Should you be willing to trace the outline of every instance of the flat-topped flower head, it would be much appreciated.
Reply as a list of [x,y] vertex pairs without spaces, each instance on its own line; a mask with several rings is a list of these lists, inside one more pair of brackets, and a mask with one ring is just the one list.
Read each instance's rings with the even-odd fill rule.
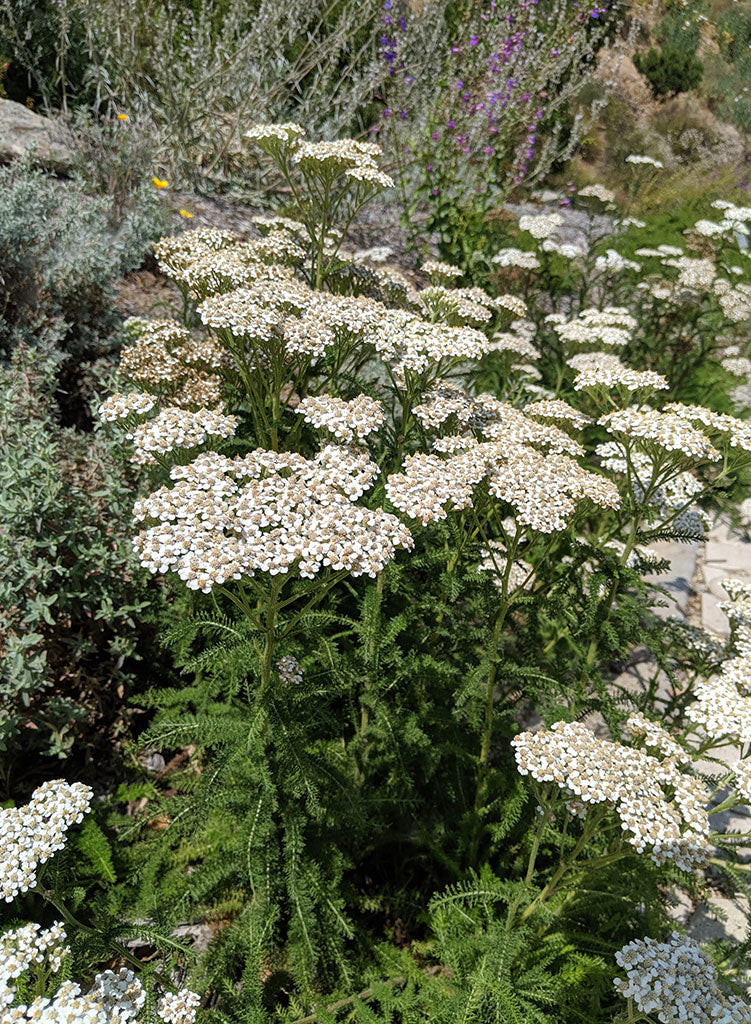
[[623,395],[638,395],[639,399],[643,400],[656,390],[666,390],[670,388],[667,379],[654,371],[640,371],[629,368],[594,367],[577,372],[573,386],[576,391],[591,391],[596,392],[602,390],[615,391]]
[[116,1024],[125,1024],[129,1021],[135,1021],[146,1000],[146,994],[139,980],[131,969],[123,967],[117,971],[107,970],[95,976],[94,982],[87,998],[99,1003],[103,1012],[103,1018]]
[[751,318],[751,287],[743,282],[732,285],[724,279],[714,281],[713,289],[724,315],[733,323],[744,323]]
[[306,227],[304,223],[295,219],[281,215],[272,214],[270,215],[257,215],[252,217],[252,221],[262,235],[266,236],[275,231],[286,231],[293,235],[301,241],[306,241],[308,237]]
[[72,825],[80,822],[89,810],[93,792],[89,787],[80,783],[68,783],[62,780],[55,780],[44,783],[34,791],[28,805],[0,809],[0,895],[7,903],[36,884],[38,866],[43,864],[65,845],[65,834]]
[[175,466],[170,473],[175,485],[162,488],[135,503],[134,521],[146,524],[133,541],[143,566],[154,573],[176,572],[189,588],[209,593],[214,586],[260,573],[275,575],[296,574],[306,579],[328,570],[375,576],[400,549],[413,546],[409,530],[394,516],[379,509],[372,511],[354,503],[371,485],[379,470],[363,449],[328,446],[310,460],[296,454],[283,454],[258,449],[242,458],[229,459],[214,452],[205,453],[186,466]]
[[117,391],[98,407],[98,417],[107,423],[120,419],[126,419],[132,416],[137,417],[147,415],[154,407],[156,403],[154,397],[142,392],[132,392],[125,394]]
[[613,353],[605,352],[581,352],[570,357],[565,361],[571,368],[578,372],[590,369],[606,368],[614,371],[626,368],[619,356]]
[[717,443],[727,443],[730,448],[751,452],[751,424],[747,421],[739,419],[728,414],[714,412],[706,407],[675,402],[667,404],[665,408],[666,412],[680,417],[693,424],[700,423],[710,434],[716,433],[722,437]]
[[159,1000],[157,1011],[160,1018],[165,1024],[194,1024],[196,1017],[196,1012],[201,1000],[197,994],[187,989],[181,989],[176,992],[166,994]]
[[596,183],[584,187],[578,191],[579,198],[593,198],[598,200],[604,204],[608,204],[614,202],[616,194],[601,184]]
[[45,930],[38,923],[30,923],[7,931],[0,935],[0,979],[14,979],[19,977],[33,964],[41,965],[46,961],[53,972],[59,970],[65,957],[70,953],[64,926],[62,922],[57,922]]
[[[569,455],[544,453],[515,439],[513,422],[506,432],[499,426],[499,439],[483,442],[455,440],[447,450],[455,452],[447,458],[420,453],[406,458],[402,472],[389,476],[387,483],[387,493],[392,504],[411,518],[419,519],[424,525],[446,517],[449,510],[460,510],[472,504],[475,488],[485,479],[490,494],[509,505],[518,523],[544,533],[565,529],[582,503],[591,502],[607,508],[616,508],[620,503],[617,487],[607,479],[584,469]],[[536,424],[542,431],[547,425]]]
[[132,461],[138,465],[157,465],[161,457],[176,450],[190,450],[203,444],[210,438],[228,438],[234,435],[239,422],[238,417],[224,414],[215,410],[203,408],[195,412],[179,408],[169,407],[162,410],[155,418],[137,426],[125,436],[133,443]]
[[381,358],[389,362],[399,375],[407,371],[419,373],[436,364],[450,364],[464,360],[477,359],[489,350],[489,342],[485,334],[475,328],[454,326],[444,323],[431,323],[405,310],[385,309],[380,324],[374,328],[369,338]]
[[494,441],[502,440],[512,444],[530,444],[552,452],[565,452],[573,456],[584,455],[584,448],[567,433],[556,427],[528,416],[522,411],[485,393],[475,397],[456,385],[444,380],[437,380],[425,395],[422,403],[412,409],[415,415],[427,430],[436,430],[445,426],[451,433],[459,426],[479,437]]
[[630,340],[635,324],[634,319],[626,315],[618,316],[606,311],[598,311],[582,310],[575,319],[552,322],[553,329],[568,346],[588,346],[611,349],[624,347]]
[[501,267],[515,267],[520,269],[531,270],[539,269],[541,265],[539,260],[533,252],[524,251],[514,247],[507,247],[502,249],[492,257],[491,262]]
[[244,133],[245,137],[255,142],[265,151],[272,152],[281,147],[295,146],[305,133],[304,129],[297,123],[290,122],[281,124],[267,123],[255,123]]
[[518,523],[539,532],[548,534],[566,529],[581,507],[594,504],[602,508],[618,508],[621,502],[616,486],[607,478],[584,469],[570,456],[563,454],[544,454],[529,446],[515,446],[506,460],[495,468],[489,478],[489,492],[500,500],[509,504]]
[[385,413],[381,403],[362,394],[349,402],[328,394],[321,394],[303,399],[299,404],[296,411],[304,417],[305,421],[318,428],[324,429],[333,434],[339,441],[348,442],[355,440],[361,441],[380,427],[383,422]]
[[494,305],[503,312],[511,313],[515,317],[521,318],[527,316],[528,308],[526,302],[518,296],[507,294],[498,295],[494,300]]
[[587,255],[587,250],[586,246],[572,243],[560,242],[553,238],[545,238],[541,244],[541,249],[547,253],[555,253],[569,260],[575,260],[583,257]]
[[525,415],[538,419],[555,421],[569,424],[576,429],[582,429],[592,423],[592,419],[561,399],[542,399],[527,404],[524,408]]
[[632,941],[622,948],[615,956],[618,966],[623,969],[626,978],[615,978],[614,986],[625,999],[632,1000],[639,1011],[665,1024],[698,1024],[702,1022],[722,1024],[751,1024],[751,1005],[735,996],[725,994],[718,985],[717,973],[711,958],[693,939],[673,932],[665,943],[648,937]]
[[697,259],[685,256],[681,256],[672,261],[666,261],[666,265],[675,266],[679,269],[678,286],[692,290],[703,292],[710,289],[716,277],[716,266],[712,260],[703,258]]
[[699,459],[718,462],[722,456],[705,435],[690,424],[686,418],[670,411],[662,412],[652,409],[633,406],[602,415],[597,423],[607,428],[609,432],[619,437],[626,437],[639,442],[647,449],[656,448],[664,452],[680,454],[691,460]]
[[537,239],[542,239],[547,238],[554,234],[563,224],[563,218],[560,214],[554,213],[549,214],[529,215],[522,215],[519,219],[519,229],[527,232]]
[[654,756],[660,755],[664,758],[673,758],[677,764],[687,764],[690,760],[690,756],[673,738],[664,728],[657,723],[650,720],[641,712],[632,712],[627,720],[626,726],[629,733],[632,737],[643,740],[644,745],[648,752]]
[[353,167],[347,168],[344,172],[344,176],[356,182],[373,188],[386,189],[395,187],[395,183],[392,177],[387,174],[376,167],[369,164],[358,164]]
[[638,322],[634,316],[630,314],[626,307],[618,306],[606,306],[601,309],[596,307],[588,307],[581,310],[577,316],[580,321],[591,326],[613,326],[620,327],[631,332],[637,328]]
[[109,970],[95,976],[92,988],[88,993],[83,993],[79,985],[70,981],[63,981],[52,996],[37,996],[28,1004],[9,1005],[17,993],[10,987],[0,988],[0,1006],[5,1007],[2,1018],[3,1024],[24,1024],[29,1021],[35,1024],[135,1024],[145,1003],[146,994],[134,972],[122,967],[117,973]]
[[[493,334],[489,347],[489,352],[509,353],[527,360],[536,360],[540,358],[540,353],[534,345],[526,338],[512,331],[504,331]],[[514,362],[519,362],[515,358]]]
[[641,270],[641,264],[622,255],[616,250],[610,248],[596,258],[595,263],[595,269],[599,271],[611,273],[619,273],[629,269],[637,272]]
[[[617,814],[631,845],[640,853],[647,851],[654,862],[660,864],[671,861],[686,872],[707,862],[710,849],[710,826],[706,806],[709,795],[702,781],[680,771],[676,757],[659,758],[622,744],[599,739],[582,723],[557,722],[551,729],[521,733],[512,740],[518,770],[540,782],[554,782],[569,798],[569,810],[583,817],[593,805],[606,804]],[[637,730],[643,728],[648,743],[659,739],[646,721],[637,719],[632,723]]]
[[460,327],[466,324],[476,326],[492,320],[494,301],[480,288],[450,288],[438,285],[432,285],[415,294],[417,301],[431,319],[458,320]]
[[458,266],[437,260],[430,259],[423,262],[421,270],[430,277],[434,278],[450,280],[457,277],[461,277],[463,272]]
[[349,139],[314,142],[301,142],[292,153],[292,161],[303,169],[340,171],[353,170],[363,171],[367,169],[378,170],[375,161],[383,152],[377,144]]

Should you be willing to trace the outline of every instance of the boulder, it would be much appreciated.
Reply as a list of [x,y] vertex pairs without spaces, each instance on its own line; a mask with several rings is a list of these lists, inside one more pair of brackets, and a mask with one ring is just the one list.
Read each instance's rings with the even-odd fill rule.
[[33,149],[33,161],[59,173],[66,173],[71,169],[74,157],[72,139],[69,132],[61,125],[29,109],[22,104],[0,98],[0,163],[6,163],[15,158],[25,155],[28,151]]

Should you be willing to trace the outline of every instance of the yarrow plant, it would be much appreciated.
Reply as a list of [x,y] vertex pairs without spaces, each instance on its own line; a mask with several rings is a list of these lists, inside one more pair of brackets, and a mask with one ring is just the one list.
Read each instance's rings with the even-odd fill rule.
[[[207,1021],[264,1020],[271,999],[284,1019],[399,1019],[552,1021],[550,1006],[563,1006],[561,1019],[649,1020],[652,1004],[634,979],[614,983],[617,950],[667,928],[663,894],[670,883],[697,892],[704,872],[741,841],[716,829],[714,813],[739,807],[748,794],[747,589],[727,584],[735,633],[729,646],[685,623],[658,618],[661,538],[701,538],[714,503],[751,468],[751,435],[742,417],[688,400],[664,365],[645,365],[640,340],[654,260],[689,312],[740,325],[745,292],[715,287],[714,261],[669,250],[627,261],[609,240],[566,251],[559,214],[524,214],[514,244],[487,255],[488,288],[462,282],[457,264],[431,258],[410,278],[372,251],[351,251],[344,232],[363,204],[388,185],[375,144],[307,142],[297,124],[255,125],[248,133],[287,183],[292,200],[284,215],[257,218],[258,238],[199,228],[156,243],[156,259],[182,300],[164,319],[128,321],[117,392],[99,410],[149,482],[133,508],[133,544],[141,563],[170,594],[172,620],[166,637],[185,685],[159,687],[145,698],[157,711],[142,743],[178,759],[167,788],[152,780],[133,858],[150,887],[138,915],[174,930],[222,921],[197,974]],[[408,913],[403,892],[378,887],[408,861],[430,929],[423,960],[374,938],[370,922]],[[656,677],[631,690],[613,672],[641,644],[658,658]],[[194,996],[163,994],[156,1010],[168,1022],[194,1013]],[[729,744],[738,749],[739,767],[710,777],[704,769]],[[562,263],[576,276],[578,291],[562,297],[553,286]],[[717,970],[717,988],[737,1007],[733,970]],[[583,952],[580,929],[598,934],[597,958]],[[272,986],[282,976],[286,1006]],[[599,189],[584,199],[612,201]]]
[[[66,926],[76,930],[81,926],[69,910],[59,902],[59,895],[40,888],[39,873],[54,854],[65,847],[67,830],[81,822],[89,811],[93,792],[88,786],[56,780],[38,787],[27,806],[0,810],[0,845],[3,868],[3,894],[7,903],[31,889],[40,891],[57,912],[62,912],[65,918],[44,929],[36,922],[10,928],[0,935],[0,1007],[3,1023],[18,1024],[29,1021],[57,1024],[61,1021],[80,1021],[89,1024],[152,1020],[140,1015],[147,1001],[147,991],[131,968],[107,969],[96,974],[87,992],[65,975],[64,968],[72,956]],[[159,1001],[157,1019],[165,1024],[194,1024],[201,997],[185,988],[175,993],[167,992]],[[123,947],[115,943],[112,950],[139,964]],[[24,993],[33,992],[27,1001]],[[36,983],[29,989],[31,979]]]

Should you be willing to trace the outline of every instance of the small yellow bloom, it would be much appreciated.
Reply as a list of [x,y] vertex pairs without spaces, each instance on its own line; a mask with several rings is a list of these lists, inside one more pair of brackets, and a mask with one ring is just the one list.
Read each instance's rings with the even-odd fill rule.
[[179,211],[180,216],[184,218],[191,218],[195,215],[182,207]]
[[123,121],[127,120],[129,116],[125,113],[118,113],[117,116],[118,120]]
[[153,176],[152,180],[155,187],[159,190],[166,188],[169,184],[167,180],[158,178]]

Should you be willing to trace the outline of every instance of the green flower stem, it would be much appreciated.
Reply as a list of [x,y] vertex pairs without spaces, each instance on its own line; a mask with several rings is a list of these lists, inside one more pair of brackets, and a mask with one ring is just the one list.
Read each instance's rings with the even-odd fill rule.
[[[481,810],[486,796],[489,755],[492,743],[494,702],[498,663],[498,648],[503,627],[510,604],[508,585],[510,575],[516,556],[517,546],[522,533],[521,528],[517,527],[516,533],[507,546],[505,567],[501,579],[501,597],[499,610],[493,628],[490,647],[490,664],[487,676],[478,770],[473,810],[474,814],[473,832],[470,848],[470,863],[476,862],[481,834]],[[483,538],[487,541],[483,532]]]
[[368,642],[366,654],[368,667],[363,684],[360,702],[359,749],[360,759],[360,764],[355,766],[355,782],[359,784],[363,775],[368,753],[367,734],[369,726],[369,711],[366,701],[367,696],[375,681],[375,676],[377,669],[377,642],[380,623],[382,598],[384,586],[384,574],[382,570],[377,576],[376,583],[377,605],[375,613],[377,620]]
[[[40,895],[47,902],[54,907],[66,923],[87,934],[101,938],[101,933],[96,929],[84,924],[78,920],[63,902],[51,891],[36,887],[33,891]],[[144,964],[134,956],[121,944],[115,940],[110,939],[107,944],[116,954],[140,972],[144,971]],[[150,975],[169,991],[174,987],[159,971],[151,971]]]
[[552,896],[563,876],[567,873],[598,829],[600,824],[607,813],[607,808],[592,814],[585,821],[582,833],[568,858],[562,861],[545,886],[534,900],[522,912],[520,920],[525,921],[540,904],[544,902]]

